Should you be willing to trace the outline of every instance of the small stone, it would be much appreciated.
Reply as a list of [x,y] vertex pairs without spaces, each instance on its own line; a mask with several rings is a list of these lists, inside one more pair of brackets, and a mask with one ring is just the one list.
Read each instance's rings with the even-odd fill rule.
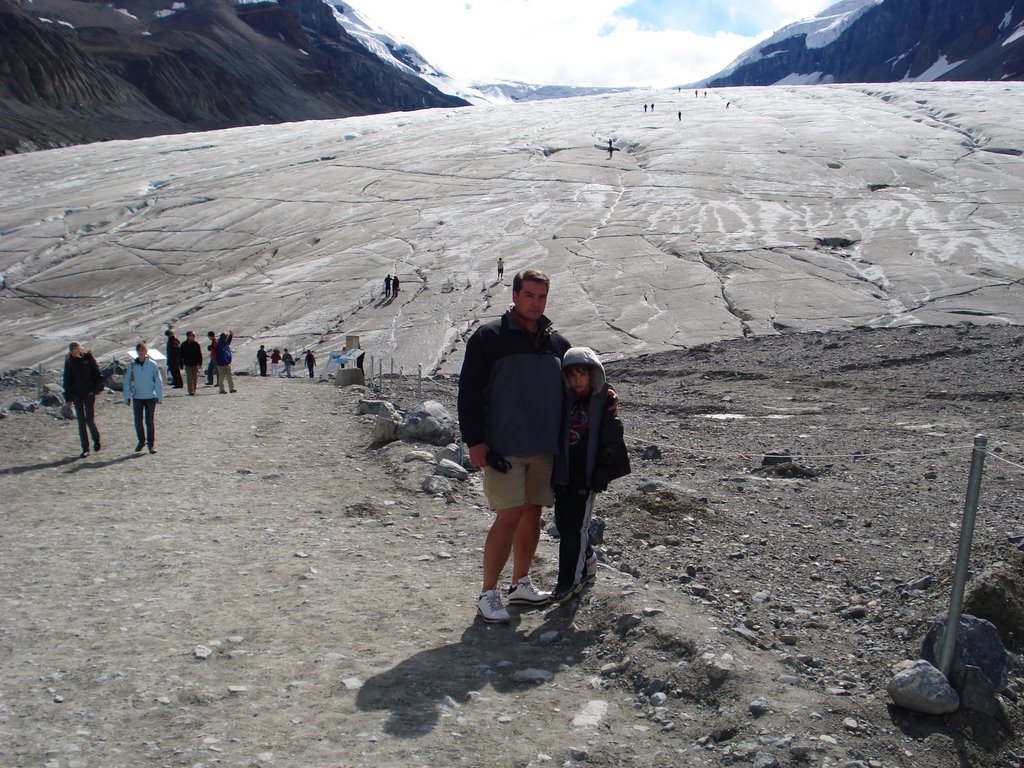
[[858,732],[860,728],[859,724],[856,719],[852,718],[845,718],[843,721],[843,725],[846,730],[850,732]]
[[645,617],[653,617],[664,613],[664,609],[653,607],[646,607],[641,611]]
[[642,623],[642,618],[634,614],[625,614],[620,616],[616,622],[616,633],[623,637],[629,630],[638,626]]
[[831,746],[838,746],[838,740],[834,737],[830,735],[824,734],[818,737],[819,741],[823,743],[827,744]]
[[235,685],[237,686],[228,686],[229,693],[234,694],[241,694],[247,692],[248,688],[245,686],[241,686]]
[[579,762],[584,762],[588,760],[590,755],[587,747],[579,746],[575,746],[568,748],[567,753],[569,759]]
[[545,670],[534,668],[526,668],[528,669],[518,670],[513,675],[513,679],[517,682],[523,682],[535,684],[541,684],[550,681],[553,677],[553,673]]
[[209,658],[213,653],[212,649],[203,645],[197,645],[193,650],[193,656],[198,659],[205,660]]
[[342,682],[346,690],[356,690],[360,689],[363,685],[363,681],[356,677],[351,677],[343,680]]
[[753,761],[753,768],[778,768],[779,764],[778,759],[772,754],[764,752],[757,752]]
[[754,717],[759,717],[769,712],[770,710],[770,706],[768,700],[764,697],[759,696],[749,704],[749,710]]
[[663,706],[666,704],[668,697],[666,693],[662,692],[657,692],[650,696],[650,702],[652,706],[659,707]]

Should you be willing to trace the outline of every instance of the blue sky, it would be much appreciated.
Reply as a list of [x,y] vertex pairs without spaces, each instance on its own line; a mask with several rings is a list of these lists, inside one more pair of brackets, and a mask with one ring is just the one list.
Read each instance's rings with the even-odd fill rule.
[[377,0],[357,0],[351,4],[364,18],[413,46],[433,64],[467,83],[501,79],[567,85],[665,87],[696,81],[720,71],[750,47],[785,24],[812,16],[834,3],[827,0],[631,0]]

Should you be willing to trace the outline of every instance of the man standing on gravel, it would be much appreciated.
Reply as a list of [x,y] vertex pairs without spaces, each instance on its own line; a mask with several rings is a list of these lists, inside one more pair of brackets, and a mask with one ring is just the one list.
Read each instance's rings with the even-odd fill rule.
[[187,395],[194,396],[197,388],[199,373],[203,360],[200,344],[196,341],[194,331],[188,331],[186,335],[186,341],[182,343],[180,349],[182,362],[185,367],[186,373]]
[[549,602],[551,594],[534,589],[528,573],[539,541],[542,507],[553,504],[551,483],[553,456],[557,453],[563,393],[561,358],[571,344],[554,330],[544,313],[550,284],[547,274],[531,268],[514,275],[511,307],[498,319],[479,327],[468,340],[459,382],[458,412],[462,436],[469,447],[471,464],[484,469],[484,491],[495,517],[484,544],[483,583],[477,610],[486,623],[507,622],[510,618],[496,584],[509,557],[513,553],[512,582],[507,594],[511,605],[541,606]]
[[134,451],[139,452],[148,445],[149,454],[155,454],[155,410],[158,403],[162,402],[163,392],[162,375],[157,365],[148,355],[148,350],[145,344],[141,342],[136,345],[136,358],[128,365],[123,382],[123,398],[125,403],[133,408],[134,424],[138,442]]

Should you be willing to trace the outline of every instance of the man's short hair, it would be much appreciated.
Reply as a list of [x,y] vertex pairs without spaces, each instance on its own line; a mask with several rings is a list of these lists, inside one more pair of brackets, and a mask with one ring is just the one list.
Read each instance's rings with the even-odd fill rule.
[[528,281],[540,282],[550,289],[550,279],[543,271],[535,269],[527,269],[519,272],[514,276],[513,283],[513,292],[520,292],[523,282]]

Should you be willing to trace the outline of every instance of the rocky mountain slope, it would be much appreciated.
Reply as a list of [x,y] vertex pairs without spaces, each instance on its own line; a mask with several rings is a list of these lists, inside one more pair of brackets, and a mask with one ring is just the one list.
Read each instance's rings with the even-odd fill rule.
[[700,83],[710,87],[749,85],[885,82],[908,80],[1004,81],[1024,79],[1024,8],[996,0],[864,0],[842,0],[814,18],[787,26],[739,57],[725,70]]
[[117,6],[74,0],[42,0],[29,4],[0,0],[0,153],[98,141],[237,126],[463,105],[465,101],[442,93],[419,78],[383,63],[345,33],[329,6],[319,0],[284,0],[278,3],[235,4],[226,0],[198,0],[185,4],[159,0],[126,0]]

